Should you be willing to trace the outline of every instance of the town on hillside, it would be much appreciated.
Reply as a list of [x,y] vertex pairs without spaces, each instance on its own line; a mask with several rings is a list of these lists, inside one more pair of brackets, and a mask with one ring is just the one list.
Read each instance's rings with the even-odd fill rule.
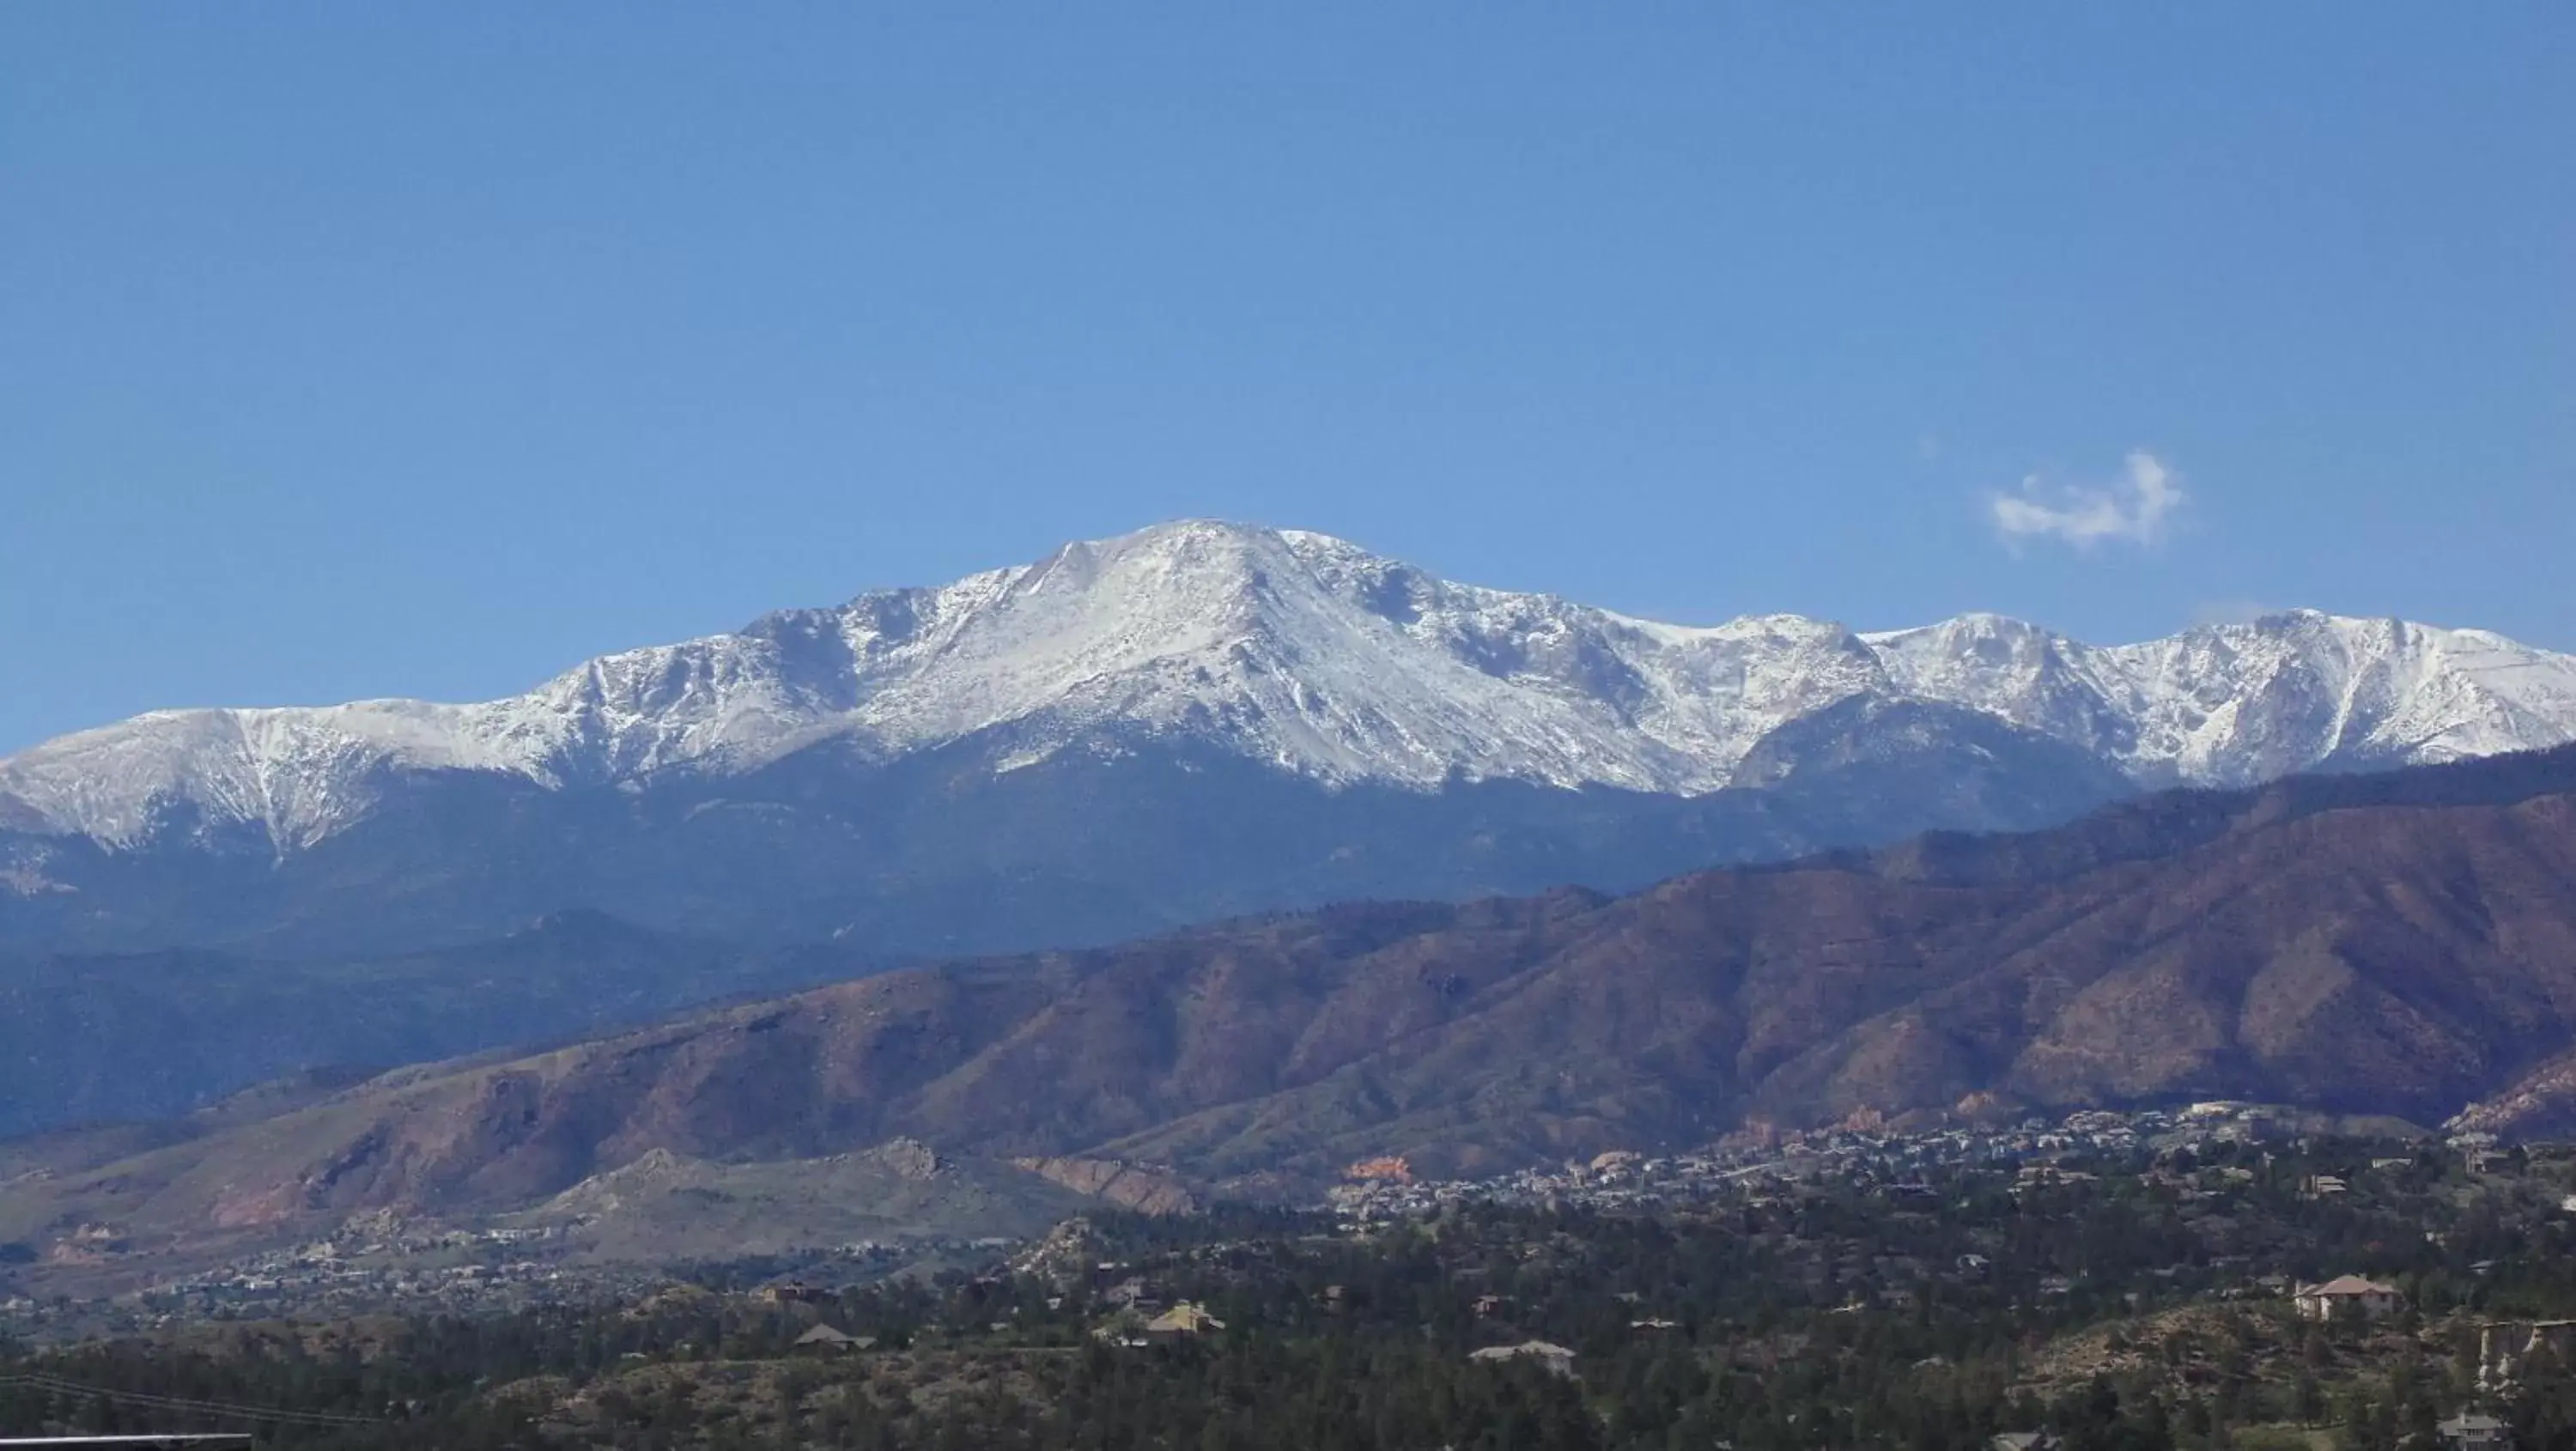
[[[2412,1450],[2576,1445],[2576,1153],[2548,1144],[2501,1148],[2476,1136],[2397,1135],[2256,1104],[2205,1104],[1910,1131],[1875,1125],[1745,1135],[1687,1154],[1612,1153],[1470,1181],[1420,1179],[1399,1155],[1363,1161],[1317,1205],[1154,1215],[1102,1209],[1030,1239],[855,1245],[667,1266],[570,1263],[548,1236],[484,1237],[377,1218],[296,1252],[87,1304],[13,1298],[0,1404],[56,1425],[115,1418],[118,1394],[254,1404],[366,1418],[368,1426],[279,1428],[279,1443],[725,1445],[729,1426],[784,1444],[1073,1446],[1073,1426],[1160,1415],[1190,1444],[1287,1445],[1255,1406],[1331,1406],[1312,1444],[1363,1445],[1392,1425],[1428,1444],[1835,1446]],[[367,1268],[401,1249],[446,1258],[439,1272]],[[399,1386],[369,1366],[399,1346]],[[1366,1390],[1325,1392],[1361,1365]]]

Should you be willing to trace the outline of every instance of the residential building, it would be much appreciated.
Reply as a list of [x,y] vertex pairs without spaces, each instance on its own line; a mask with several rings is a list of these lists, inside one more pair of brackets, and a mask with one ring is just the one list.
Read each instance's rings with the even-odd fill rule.
[[2353,1275],[2345,1275],[2321,1284],[2300,1287],[2292,1296],[2297,1312],[2303,1318],[2325,1322],[2343,1313],[2356,1311],[2365,1318],[2376,1319],[2394,1312],[2403,1302],[2403,1296],[2394,1288]]
[[2493,1416],[2471,1411],[2465,1411],[2438,1423],[2436,1429],[2446,1446],[2456,1451],[2509,1451],[2513,1443],[2511,1428],[2507,1423]]

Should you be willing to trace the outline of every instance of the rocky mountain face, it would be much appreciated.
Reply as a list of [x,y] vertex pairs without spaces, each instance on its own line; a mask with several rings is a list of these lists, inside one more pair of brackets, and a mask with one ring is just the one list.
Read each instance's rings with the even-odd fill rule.
[[388,951],[492,935],[540,913],[590,906],[663,928],[776,937],[861,936],[881,951],[946,952],[1108,939],[1221,914],[1356,897],[1526,891],[1565,881],[1622,890],[1696,867],[1891,840],[1925,828],[2012,829],[2057,823],[2116,796],[2170,784],[2243,785],[2294,772],[2462,759],[2576,740],[2576,662],[2480,632],[2299,613],[2104,649],[1989,615],[1880,635],[1785,615],[1690,628],[1446,581],[1320,535],[1194,521],[1065,548],[1036,564],[764,618],[742,632],[592,660],[522,697],[468,706],[384,700],[317,709],[167,711],[53,741],[0,763],[0,943],[95,950],[246,942],[281,951]]
[[2576,1032],[2576,748],[2380,775],[2313,777],[2237,792],[2175,791],[2112,807],[2062,829],[2010,838],[1928,837],[1882,852],[1690,875],[1619,900],[1577,890],[1470,904],[1364,904],[1226,923],[1123,946],[907,969],[517,1058],[485,1058],[391,1074],[273,1115],[0,1193],[0,1240],[97,1215],[106,1195],[137,1236],[243,1232],[383,1207],[451,1213],[531,1204],[652,1152],[740,1162],[818,1157],[912,1135],[949,1153],[1172,1167],[1197,1183],[1309,1181],[1359,1157],[1399,1152],[1436,1171],[1700,1141],[1755,1120],[1810,1123],[1991,1105],[2065,1107],[2233,1096],[2432,1121],[2547,1074]]

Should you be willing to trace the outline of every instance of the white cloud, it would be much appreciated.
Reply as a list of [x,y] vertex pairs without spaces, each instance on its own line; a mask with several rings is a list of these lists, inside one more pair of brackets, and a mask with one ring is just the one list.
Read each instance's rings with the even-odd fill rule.
[[2037,475],[2026,477],[2017,491],[1993,493],[1988,500],[1991,518],[2009,545],[2033,538],[2052,538],[2084,550],[2106,542],[2151,545],[2161,541],[2171,518],[2190,502],[2176,475],[2150,454],[2138,450],[2126,456],[2124,477],[2105,485],[2050,484]]

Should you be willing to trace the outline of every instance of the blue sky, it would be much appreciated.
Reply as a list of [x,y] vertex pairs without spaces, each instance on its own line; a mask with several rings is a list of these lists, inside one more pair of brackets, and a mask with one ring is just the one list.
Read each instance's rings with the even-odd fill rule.
[[1719,6],[148,5],[21,2],[0,17],[0,751],[152,706],[507,694],[597,651],[731,628],[765,609],[948,577],[1174,516],[1211,515],[1327,530],[1455,576],[1691,621],[1788,609],[1880,628],[1982,607],[2112,641],[2278,604],[2476,624],[2576,649],[2576,86],[2576,8],[2549,5]]

